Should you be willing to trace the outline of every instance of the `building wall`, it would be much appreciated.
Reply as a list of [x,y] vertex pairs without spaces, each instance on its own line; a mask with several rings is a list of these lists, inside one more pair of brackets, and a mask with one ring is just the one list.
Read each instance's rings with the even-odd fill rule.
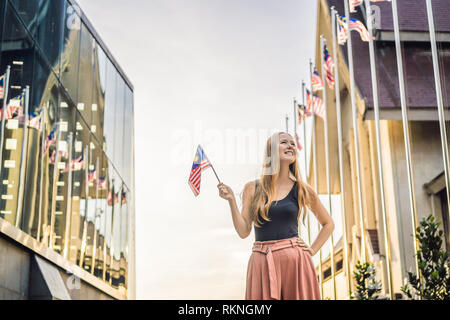
[[0,300],[22,300],[28,298],[28,284],[30,265],[30,258],[28,253],[20,248],[12,242],[0,236]]

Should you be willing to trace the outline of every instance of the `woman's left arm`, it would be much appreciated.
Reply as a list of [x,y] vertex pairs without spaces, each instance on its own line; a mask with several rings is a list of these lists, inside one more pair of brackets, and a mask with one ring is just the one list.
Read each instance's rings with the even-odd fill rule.
[[309,187],[312,196],[312,200],[310,206],[311,211],[312,211],[318,220],[322,227],[314,242],[310,247],[313,251],[312,255],[316,254],[331,235],[334,229],[334,223],[331,217],[325,208],[322,204],[318,196],[313,189]]

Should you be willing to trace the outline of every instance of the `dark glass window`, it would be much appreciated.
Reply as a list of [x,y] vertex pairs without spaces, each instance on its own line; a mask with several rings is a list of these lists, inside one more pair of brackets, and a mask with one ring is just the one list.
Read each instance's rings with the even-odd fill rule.
[[61,52],[60,65],[61,80],[65,88],[68,92],[73,102],[75,102],[77,97],[78,81],[78,68],[80,45],[80,38],[81,20],[75,8],[68,3],[65,10],[64,29],[64,35]]
[[94,47],[95,43],[92,36],[86,26],[82,23],[81,28],[80,53],[79,64],[79,75],[77,107],[83,117],[90,128],[91,122],[92,105],[93,79]]

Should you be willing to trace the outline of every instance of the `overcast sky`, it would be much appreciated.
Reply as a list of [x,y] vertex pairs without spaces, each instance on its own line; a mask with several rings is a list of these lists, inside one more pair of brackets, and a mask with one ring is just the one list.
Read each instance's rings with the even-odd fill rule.
[[216,177],[210,168],[202,176],[200,196],[195,197],[187,183],[197,145],[202,144],[220,179],[239,195],[246,182],[259,176],[263,154],[262,147],[272,132],[286,129],[285,114],[290,116],[289,131],[293,129],[293,98],[300,96],[301,80],[309,78],[309,59],[314,56],[314,42],[316,18],[316,1],[296,0],[140,0],[121,1],[100,0],[78,0],[79,4],[134,85],[135,95],[136,217],[137,299],[243,299],[245,294],[245,279],[254,233],[244,240],[240,239],[233,227],[228,203],[218,196]]

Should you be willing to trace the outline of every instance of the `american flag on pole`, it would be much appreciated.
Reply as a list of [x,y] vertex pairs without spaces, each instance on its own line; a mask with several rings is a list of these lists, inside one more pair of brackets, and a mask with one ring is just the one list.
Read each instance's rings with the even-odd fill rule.
[[299,138],[297,134],[298,133],[295,133],[297,148],[300,152],[302,149],[302,147],[300,143]]
[[[350,31],[357,30],[360,35],[362,41],[367,42],[370,40],[370,35],[368,31],[362,22],[356,19],[352,18],[350,18],[349,23],[349,27]],[[339,44],[344,44],[347,39],[348,33],[344,31],[346,31],[347,25],[347,21],[346,17],[342,16],[339,16],[340,33],[339,38]],[[341,43],[341,39],[344,36],[341,36],[341,24],[342,26],[343,32],[345,32],[345,38],[344,37]]]
[[339,45],[343,45],[346,43],[347,37],[347,26],[344,20],[343,21],[343,16],[339,15],[338,16],[338,22],[339,26],[338,35],[338,41]]
[[333,89],[335,81],[333,72],[334,62],[327,49],[326,45],[324,45],[324,53],[323,51],[324,57],[324,63],[323,67],[325,74],[327,83],[331,90],[332,89]]
[[43,155],[45,155],[48,150],[50,146],[56,142],[56,135],[55,137],[56,129],[57,127],[55,126],[47,137],[44,143],[44,150]]
[[196,196],[200,193],[200,189],[201,175],[202,171],[212,166],[205,154],[201,146],[199,144],[198,146],[191,170],[190,175],[188,182],[195,196]]
[[308,117],[312,115],[312,113],[306,108],[307,107],[303,105],[299,105],[297,106],[298,112],[298,124],[301,124],[302,121]]
[[[5,107],[5,120],[9,119],[13,119],[18,110],[20,115],[21,114],[23,103],[23,99],[22,95],[20,95],[10,100]],[[3,111],[0,107],[0,121],[2,116]]]
[[321,78],[316,70],[313,71],[311,82],[312,86],[312,90],[314,91],[318,91],[323,89],[323,82]]
[[323,119],[324,119],[324,115],[325,107],[322,99],[321,99],[315,94],[311,95],[310,91],[307,88],[307,100],[308,104],[307,107],[309,111],[311,111],[318,116],[319,116]]
[[4,98],[4,94],[6,78],[6,74],[3,74],[0,78],[0,99],[3,99]]
[[70,164],[67,164],[65,168],[60,172],[68,172],[69,170],[69,165],[71,166],[71,170],[74,171],[78,171],[82,169],[85,169],[85,161],[82,153],[77,159],[74,159],[70,161]]

